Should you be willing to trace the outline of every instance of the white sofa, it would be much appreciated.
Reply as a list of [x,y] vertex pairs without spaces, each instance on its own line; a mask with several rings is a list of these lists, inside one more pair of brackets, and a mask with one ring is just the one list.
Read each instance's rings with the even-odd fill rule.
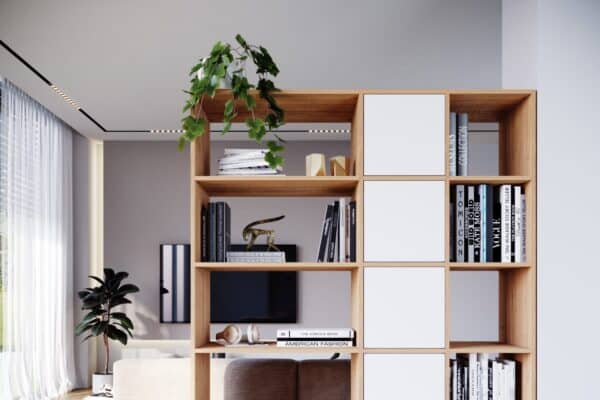
[[[191,360],[187,358],[153,358],[149,359],[125,359],[115,362],[113,368],[113,392],[115,400],[186,400],[191,399],[192,382],[191,377]],[[231,359],[211,359],[211,400],[223,400],[224,371]]]

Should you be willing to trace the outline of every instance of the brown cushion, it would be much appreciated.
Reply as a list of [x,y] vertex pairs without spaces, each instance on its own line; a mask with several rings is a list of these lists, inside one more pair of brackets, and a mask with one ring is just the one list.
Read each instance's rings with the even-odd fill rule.
[[239,359],[230,363],[226,370],[225,375],[224,400],[295,400],[297,389],[296,385],[297,373],[297,366],[296,361],[283,359]]
[[306,360],[299,362],[298,368],[298,400],[350,400],[350,360]]

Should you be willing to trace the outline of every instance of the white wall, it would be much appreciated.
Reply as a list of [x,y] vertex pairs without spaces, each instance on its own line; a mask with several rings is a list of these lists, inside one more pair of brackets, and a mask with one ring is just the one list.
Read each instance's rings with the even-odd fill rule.
[[[598,368],[597,361],[600,357],[600,349],[597,345],[600,328],[598,308],[600,304],[600,271],[595,251],[598,246],[596,227],[600,224],[597,201],[599,193],[600,170],[597,155],[600,142],[597,130],[600,86],[600,29],[598,22],[600,15],[600,2],[593,0],[566,1],[554,0],[537,0],[529,23],[536,25],[535,52],[530,55],[530,65],[536,65],[533,75],[530,70],[524,73],[537,81],[538,98],[538,397],[544,400],[596,398]],[[520,5],[518,0],[504,1],[503,6],[505,13],[504,35],[513,28],[507,15],[514,15]],[[505,60],[514,57],[510,48],[505,48]],[[503,86],[514,87],[512,80],[505,80]]]

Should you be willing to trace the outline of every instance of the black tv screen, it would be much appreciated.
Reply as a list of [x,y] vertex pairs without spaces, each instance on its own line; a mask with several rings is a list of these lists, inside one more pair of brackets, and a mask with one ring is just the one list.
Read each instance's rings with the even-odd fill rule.
[[256,271],[220,271],[211,273],[211,323],[297,323],[297,271],[260,272]]

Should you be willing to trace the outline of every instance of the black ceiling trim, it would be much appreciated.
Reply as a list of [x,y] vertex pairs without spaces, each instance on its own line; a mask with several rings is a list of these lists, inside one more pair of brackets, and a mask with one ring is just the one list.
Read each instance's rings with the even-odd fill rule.
[[43,81],[49,86],[52,86],[52,83],[36,69],[28,62],[24,59],[10,47],[4,42],[5,41],[0,40],[0,45],[3,47],[12,55],[24,65],[31,71],[39,78]]

